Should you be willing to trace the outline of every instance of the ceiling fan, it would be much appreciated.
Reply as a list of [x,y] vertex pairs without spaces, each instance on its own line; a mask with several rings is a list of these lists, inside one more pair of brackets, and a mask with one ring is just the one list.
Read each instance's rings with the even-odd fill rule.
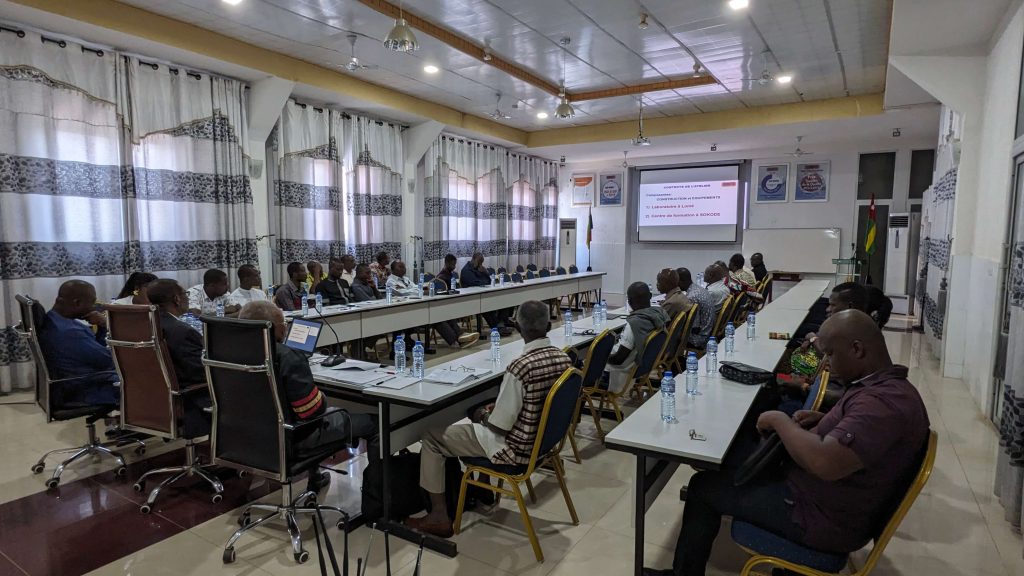
[[802,140],[802,136],[796,136],[796,146],[793,152],[790,152],[785,155],[798,158],[807,155],[813,154],[813,152],[805,151],[800,148],[800,144]]
[[768,50],[761,53],[763,62],[762,70],[759,76],[752,78],[743,78],[742,81],[747,82],[755,82],[761,86],[766,86],[775,81],[775,77],[771,73],[768,68],[767,58]]
[[357,72],[363,70],[379,69],[379,65],[370,65],[362,64],[356,55],[355,47],[358,36],[354,34],[347,35],[347,37],[351,46],[351,60],[343,67],[350,72]]
[[[502,95],[500,92],[495,93],[496,99],[496,109],[488,115],[495,120],[507,120],[513,117],[509,114],[502,112],[500,108],[500,104]],[[516,108],[517,104],[512,107]]]

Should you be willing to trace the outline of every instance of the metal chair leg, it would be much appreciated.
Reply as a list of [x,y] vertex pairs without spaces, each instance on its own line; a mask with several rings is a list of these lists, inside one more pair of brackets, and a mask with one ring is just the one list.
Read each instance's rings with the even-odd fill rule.
[[305,553],[302,547],[301,533],[298,526],[295,516],[295,512],[290,510],[286,514],[286,521],[289,535],[293,552],[297,561],[301,563],[305,561],[301,558]]
[[513,494],[516,499],[531,545],[535,553],[535,556],[538,562],[544,562],[544,557],[540,545],[525,504],[519,486],[513,482],[512,487]]
[[575,460],[577,464],[581,464],[582,461],[577,444],[575,436],[575,428],[569,436],[569,440],[570,444]]
[[456,513],[453,524],[453,530],[455,534],[459,533],[461,528],[461,524],[468,488],[468,479],[472,473],[472,469],[467,469],[464,473],[460,485],[460,491],[458,500]]
[[575,526],[579,524],[579,519],[569,492],[568,489],[565,477],[564,467],[559,459],[555,458],[553,462],[556,477],[558,481],[572,519]]
[[525,482],[532,503],[536,504],[537,500],[535,490],[531,479],[527,478]]

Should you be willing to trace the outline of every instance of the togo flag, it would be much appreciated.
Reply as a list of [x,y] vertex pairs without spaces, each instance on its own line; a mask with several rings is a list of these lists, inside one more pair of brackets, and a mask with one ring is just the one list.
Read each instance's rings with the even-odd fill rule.
[[588,214],[588,224],[586,242],[587,248],[589,249],[591,245],[592,239],[592,234],[594,226],[593,225],[592,210],[590,210]]
[[875,200],[874,195],[872,194],[868,212],[868,218],[864,246],[865,253],[870,256],[874,254],[876,247],[876,234],[877,230]]

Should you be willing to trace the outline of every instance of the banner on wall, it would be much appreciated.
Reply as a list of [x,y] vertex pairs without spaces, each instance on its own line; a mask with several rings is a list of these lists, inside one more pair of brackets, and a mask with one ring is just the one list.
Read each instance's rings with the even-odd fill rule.
[[787,202],[787,188],[789,163],[785,164],[765,165],[758,167],[757,177],[758,181],[757,193],[755,199],[756,202]]
[[796,166],[796,181],[794,202],[826,202],[828,198],[829,170],[829,162],[817,162],[813,163],[801,163]]
[[578,175],[574,174],[572,179],[573,181],[572,205],[585,205],[589,206],[593,205],[595,182],[595,176],[592,174],[584,174]]
[[623,202],[622,173],[600,174],[599,206],[621,206]]

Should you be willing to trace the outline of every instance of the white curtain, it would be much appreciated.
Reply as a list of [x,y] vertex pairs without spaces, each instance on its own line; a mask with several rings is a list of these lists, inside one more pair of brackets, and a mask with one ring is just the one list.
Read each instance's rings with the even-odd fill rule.
[[346,145],[344,166],[346,170],[345,189],[345,206],[346,250],[355,256],[357,262],[372,262],[378,252],[385,251],[393,258],[401,257],[403,240],[402,195],[403,180],[402,173],[404,160],[400,125],[393,124],[360,116],[353,116],[345,120]]
[[520,265],[536,264],[539,268],[554,267],[555,247],[557,240],[557,209],[558,167],[557,163],[534,157],[509,153],[507,172],[514,180],[511,185],[511,192],[508,197],[510,205],[508,265],[510,270]]
[[0,330],[0,391],[31,387],[35,383],[28,352],[10,327],[20,321],[14,294],[28,294],[50,307],[60,284],[70,276],[93,282],[102,301],[116,294],[124,280],[127,236],[122,208],[121,129],[117,106],[118,92],[117,55],[93,51],[73,43],[47,40],[32,31],[24,31],[24,38],[9,32],[0,33]]

